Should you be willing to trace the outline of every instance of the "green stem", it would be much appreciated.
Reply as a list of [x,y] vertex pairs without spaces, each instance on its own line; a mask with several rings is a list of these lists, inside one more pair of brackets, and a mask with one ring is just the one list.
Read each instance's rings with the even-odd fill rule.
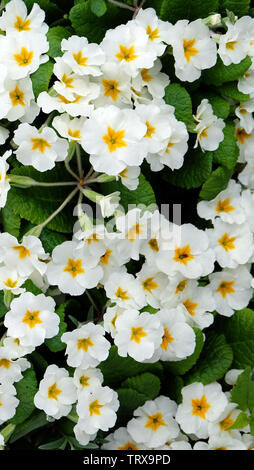
[[65,166],[67,171],[78,181],[81,179],[75,174],[77,173],[73,172],[73,171],[70,167],[69,163],[66,159],[65,161]]
[[5,428],[1,430],[1,433],[4,438],[4,440],[5,444],[6,444],[8,440],[14,431],[16,427],[16,425],[12,424],[8,424]]
[[111,3],[122,8],[128,9],[135,12],[135,8],[130,6],[130,5],[125,4],[116,0],[108,0],[109,2],[110,3]]
[[75,188],[67,197],[59,207],[42,223],[40,225],[41,230],[59,213],[63,210],[63,209],[71,200],[74,196],[79,190],[78,186],[77,188],[76,186]]
[[50,183],[42,182],[35,181],[33,185],[34,186],[52,187],[61,186],[76,186],[77,184],[77,183],[73,181],[69,182],[54,182]]
[[77,163],[80,180],[82,178],[84,173],[83,171],[81,157],[80,147],[78,143],[76,143],[76,151]]
[[78,421],[78,415],[76,414],[71,414],[71,413],[65,417],[76,424]]
[[90,294],[86,289],[85,292],[87,296],[94,308],[97,312],[101,312],[100,311],[93,299]]
[[132,19],[135,19],[137,15],[139,12],[139,11],[143,6],[146,0],[141,0],[141,2],[135,9]]

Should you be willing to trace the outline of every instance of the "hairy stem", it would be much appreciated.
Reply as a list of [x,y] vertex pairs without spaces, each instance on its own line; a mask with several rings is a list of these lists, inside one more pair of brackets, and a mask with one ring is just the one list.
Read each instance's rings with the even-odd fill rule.
[[93,299],[88,291],[86,290],[85,292],[87,296],[94,308],[97,312],[101,312],[100,311]]
[[128,5],[116,0],[108,0],[108,2],[113,4],[122,8],[128,9],[135,12],[135,8],[129,5]]
[[59,207],[41,224],[40,225],[41,230],[59,213],[63,210],[63,209],[71,200],[74,196],[79,190],[79,189],[77,186],[67,197]]
[[71,169],[68,161],[66,159],[65,161],[65,167],[68,172],[78,181],[81,179],[76,174],[72,169]]
[[76,143],[76,151],[77,163],[80,180],[82,178],[84,173],[83,171],[81,157],[80,147],[78,143]]

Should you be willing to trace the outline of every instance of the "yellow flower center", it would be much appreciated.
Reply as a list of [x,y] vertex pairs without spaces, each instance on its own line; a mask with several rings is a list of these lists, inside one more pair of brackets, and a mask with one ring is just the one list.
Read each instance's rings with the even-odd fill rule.
[[154,133],[156,129],[156,128],[152,126],[149,122],[150,121],[146,121],[145,123],[147,127],[147,129],[146,133],[144,137],[151,138]]
[[128,48],[122,45],[119,46],[120,51],[115,56],[119,61],[124,60],[127,62],[129,62],[137,58],[139,56],[134,53],[135,51],[135,50],[134,46],[131,46]]
[[153,78],[152,76],[148,74],[149,71],[150,70],[145,68],[141,70],[141,74],[142,80],[146,82],[150,82]]
[[62,75],[61,81],[65,84],[66,88],[74,88],[72,84],[72,83],[74,79],[75,78],[66,77],[68,76],[64,73],[63,77]]
[[138,344],[140,344],[142,338],[146,337],[147,335],[146,331],[145,333],[142,327],[132,327],[131,339],[131,341],[135,341]]
[[146,32],[149,38],[149,40],[154,41],[154,39],[160,38],[159,33],[158,35],[159,31],[158,28],[157,28],[153,30],[152,29],[150,25],[148,25],[146,29]]
[[125,445],[124,443],[124,445],[117,448],[119,450],[139,450],[139,449],[136,445],[129,441],[128,442],[127,441]]
[[14,288],[16,287],[18,282],[17,280],[13,281],[11,280],[13,279],[9,278],[5,281],[4,280],[4,284],[9,288]]
[[40,312],[39,310],[37,311],[29,312],[31,311],[27,310],[25,315],[22,320],[22,322],[27,324],[31,329],[35,327],[37,324],[41,324],[42,322],[42,321],[39,316]]
[[79,382],[83,387],[88,386],[89,386],[90,377],[86,376],[82,376],[79,378]]
[[148,419],[145,425],[146,428],[150,428],[154,431],[156,432],[160,426],[166,426],[166,424],[162,417],[162,413],[159,412],[155,414],[148,416]]
[[126,236],[127,239],[132,242],[135,241],[137,235],[140,235],[142,232],[141,225],[139,224],[134,224],[127,233]]
[[240,128],[238,128],[236,132],[236,136],[238,140],[241,144],[244,144],[246,139],[248,139],[252,137],[252,133],[247,133],[244,129]]
[[16,61],[18,64],[18,66],[25,66],[29,65],[32,61],[34,55],[33,51],[29,51],[24,47],[22,47],[21,50],[22,51],[18,54],[14,54],[13,56]]
[[104,142],[107,144],[108,148],[111,153],[115,151],[118,148],[126,147],[127,145],[125,141],[123,139],[125,134],[125,130],[122,130],[116,131],[109,126],[108,127],[107,132],[103,137]]
[[104,87],[104,96],[109,97],[111,97],[113,101],[116,101],[120,92],[120,91],[118,88],[119,85],[117,81],[113,80],[104,80],[103,78],[102,83]]
[[190,250],[190,246],[189,244],[181,248],[176,247],[175,250],[175,255],[173,259],[174,261],[183,263],[185,266],[190,260],[194,259],[194,257],[191,253]]
[[96,415],[100,415],[101,413],[100,409],[105,405],[100,405],[98,401],[99,400],[96,400],[94,401],[89,404],[89,408],[90,416]]
[[242,115],[245,115],[249,112],[244,108],[242,108],[241,107],[240,112]]
[[148,243],[148,244],[152,250],[158,252],[159,250],[159,248],[158,243],[156,238],[152,238],[154,239],[150,239]]
[[51,399],[56,399],[54,400],[58,401],[58,396],[61,392],[62,394],[62,390],[61,390],[57,388],[57,384],[56,381],[53,385],[48,388],[48,398]]
[[50,148],[51,146],[45,139],[41,138],[31,138],[31,142],[33,143],[32,148],[32,150],[39,150],[43,154],[46,148]]
[[[219,425],[221,430],[226,431],[234,424],[234,420],[231,417],[232,413],[231,412],[221,421],[220,421]],[[232,431],[228,431],[229,433]]]
[[216,207],[216,212],[224,212],[228,213],[234,210],[235,208],[231,205],[230,204],[230,198],[228,198],[224,200],[225,201],[219,200]]
[[75,61],[76,61],[79,66],[87,66],[87,63],[86,63],[88,59],[88,57],[83,57],[82,52],[82,51],[77,52],[79,53],[73,53],[73,57]]
[[4,367],[5,369],[9,369],[10,367],[11,361],[5,358],[1,358],[3,359],[0,359],[0,367]]
[[112,250],[108,249],[107,249],[104,255],[100,257],[100,262],[103,264],[108,264],[110,256],[112,252]]
[[79,102],[79,101],[81,98],[81,96],[78,96],[74,99],[76,100],[71,101],[64,97],[65,96],[59,95],[58,97],[58,101],[63,103],[66,104],[74,104],[78,102]]
[[228,293],[234,293],[235,291],[235,290],[232,286],[236,283],[233,281],[225,281],[223,280],[220,284],[216,291],[217,292],[219,292],[222,296],[224,299]]
[[128,291],[127,290],[125,291],[119,286],[116,292],[115,293],[116,297],[117,297],[124,301],[129,299],[131,298],[127,295]]
[[13,246],[13,249],[19,252],[19,257],[20,259],[24,259],[26,256],[30,257],[30,253],[29,248],[28,250],[25,246],[19,245],[21,246],[17,245],[19,246]]
[[173,144],[175,143],[169,142],[165,151],[165,153],[170,154],[170,148],[171,148],[175,145]]
[[25,106],[24,97],[24,93],[22,90],[21,91],[17,85],[14,90],[10,92],[9,93],[10,98],[12,102],[12,106],[16,106],[18,105]]
[[116,327],[115,323],[117,318],[117,314],[115,314],[115,315],[111,321],[112,326],[115,328],[116,328]]
[[233,242],[236,240],[236,237],[229,237],[228,233],[225,233],[218,241],[223,248],[227,251],[235,249],[235,246]]
[[150,277],[146,279],[142,282],[143,289],[147,291],[152,294],[152,290],[157,288],[158,286],[158,284],[154,281],[154,277]]
[[161,348],[166,351],[167,351],[168,347],[168,344],[174,340],[174,337],[169,333],[168,328],[165,327],[164,330],[164,334],[162,338]]
[[67,266],[65,267],[63,271],[66,272],[67,272],[74,278],[78,275],[84,273],[85,271],[82,267],[82,261],[81,259],[75,260],[70,258],[69,257]]
[[32,28],[29,27],[31,22],[30,21],[29,19],[24,20],[19,16],[16,17],[16,22],[14,24],[15,30],[16,28],[19,32],[24,31],[28,31]]
[[86,240],[89,245],[93,242],[97,242],[99,241],[99,237],[97,233],[94,233],[92,234],[86,238]]
[[196,416],[198,416],[203,419],[206,419],[206,412],[210,409],[211,405],[208,403],[205,395],[203,395],[201,399],[192,399],[192,414]]
[[94,344],[90,339],[89,337],[87,338],[78,339],[77,344],[77,348],[78,350],[83,349],[86,353],[90,347],[94,346]]
[[81,138],[81,134],[80,130],[77,130],[79,129],[72,131],[69,127],[68,131],[68,135],[71,137],[76,138],[74,139],[79,139]]
[[187,310],[188,312],[191,316],[195,316],[195,312],[194,311],[198,305],[198,303],[192,302],[189,298],[187,299],[183,302],[183,304]]
[[230,50],[234,50],[235,48],[236,43],[237,45],[237,41],[230,41],[226,43],[226,49]]
[[187,61],[188,62],[190,62],[191,57],[197,54],[198,54],[199,51],[194,47],[193,47],[196,41],[196,39],[193,39],[189,40],[183,39],[183,44],[184,54]]
[[207,127],[203,129],[199,136],[200,139],[208,137],[208,132],[207,134],[208,127]]
[[175,293],[176,294],[180,292],[183,292],[186,286],[187,280],[183,280],[179,282],[176,288]]

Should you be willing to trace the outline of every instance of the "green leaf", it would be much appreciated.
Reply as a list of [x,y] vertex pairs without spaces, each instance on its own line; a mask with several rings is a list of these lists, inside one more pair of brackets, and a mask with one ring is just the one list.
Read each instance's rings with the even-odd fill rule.
[[132,418],[134,410],[140,406],[143,406],[147,399],[146,395],[142,394],[135,390],[129,388],[123,389],[125,388],[120,388],[116,390],[120,404],[120,407],[118,411],[118,419],[125,422]]
[[108,358],[104,361],[100,363],[99,367],[103,373],[104,379],[104,383],[110,387],[114,388],[127,378],[135,376],[144,372],[150,372],[159,376],[161,376],[162,372],[162,366],[160,362],[152,364],[146,363],[141,363],[136,361],[130,357],[122,357],[118,355],[118,351],[115,345],[111,347]]
[[2,291],[0,291],[0,318],[2,318],[6,314],[8,310],[6,306],[5,307],[4,298],[4,292]]
[[178,170],[170,171],[164,176],[168,181],[174,185],[179,187],[188,189],[192,188],[196,188],[200,186],[207,180],[211,173],[212,169],[212,155],[208,152],[202,152],[201,149],[197,149],[187,153],[184,160],[184,165]]
[[[13,187],[8,191],[7,205],[12,207],[13,211],[18,215],[36,225],[41,223],[47,219],[61,204],[71,191],[65,187],[35,187],[23,189]],[[69,173],[66,172],[63,164],[59,163],[52,170],[41,173],[30,166],[25,166],[13,169],[10,173],[29,177],[41,182],[70,181]],[[72,233],[75,220],[73,216],[73,203],[67,205],[65,209],[55,217],[47,226],[49,229],[65,233]]]
[[45,413],[36,409],[27,420],[22,423],[17,425],[14,432],[11,437],[10,439],[10,443],[12,443],[23,437],[28,434],[35,430],[45,426],[48,424]]
[[17,407],[15,416],[10,420],[10,423],[15,424],[19,424],[26,420],[30,416],[33,411],[35,407],[34,402],[34,396],[37,391],[37,383],[36,376],[34,370],[30,368],[23,373],[23,377],[20,381],[15,384],[15,386],[17,393],[17,397],[20,401],[18,407]]
[[97,17],[101,17],[102,16],[106,13],[107,9],[107,6],[104,0],[90,0],[90,6],[91,10]]
[[217,89],[220,94],[226,97],[237,101],[242,102],[250,100],[250,96],[249,94],[245,94],[239,91],[237,86],[237,82],[229,82],[217,87]]
[[140,174],[139,179],[139,184],[136,190],[132,191],[130,190],[121,183],[121,181],[115,181],[107,183],[103,183],[100,187],[102,194],[106,195],[116,191],[120,191],[120,198],[121,196],[120,204],[125,208],[123,209],[128,210],[128,205],[133,204],[137,205],[142,204],[148,207],[149,206],[156,203],[155,195],[152,187],[146,179],[143,174]]
[[172,106],[174,106],[175,110],[175,115],[178,120],[183,121],[186,125],[188,130],[193,131],[195,124],[194,119],[192,113],[192,103],[191,98],[189,94],[184,87],[178,84],[174,83],[175,84],[170,84],[166,87],[165,92],[165,96],[164,98],[166,103]]
[[224,335],[218,335],[213,332],[209,333],[211,334],[207,334],[206,342],[199,359],[195,366],[187,373],[186,378],[186,384],[192,383],[196,381],[201,382],[205,385],[218,380],[223,377],[231,365],[233,358],[233,353],[231,348],[226,342]]
[[118,25],[126,22],[132,18],[132,12],[124,9],[119,10],[119,8],[111,4],[107,4],[107,12],[100,18],[96,17],[91,11],[90,6],[90,2],[86,1],[75,5],[70,11],[69,17],[73,28],[78,35],[87,37],[90,42],[95,42],[100,43],[108,29],[113,28]]
[[41,289],[40,289],[29,279],[28,279],[23,283],[22,288],[23,286],[26,290],[26,291],[30,292],[35,295],[38,295],[42,293]]
[[181,391],[184,386],[184,381],[182,377],[181,376],[173,375],[169,375],[167,379],[167,385],[166,387],[167,391],[166,396],[169,396],[169,398],[175,401],[179,404],[182,402],[182,395]]
[[254,435],[254,408],[251,409],[250,425],[250,433],[253,437]]
[[51,254],[54,248],[62,243],[67,240],[67,238],[64,234],[51,231],[46,228],[44,228],[40,236],[40,239],[44,248],[45,252]]
[[165,369],[174,375],[182,375],[184,374],[194,366],[198,359],[200,355],[203,348],[204,344],[203,334],[201,330],[197,328],[194,328],[195,333],[196,337],[196,344],[195,349],[192,355],[186,358],[185,360],[179,361],[163,362],[163,365]]
[[122,388],[128,388],[133,389],[147,397],[147,399],[153,400],[157,397],[160,391],[160,379],[155,375],[151,373],[147,372],[134,377],[127,378],[121,385]]
[[54,64],[49,60],[48,62],[41,64],[37,70],[32,74],[30,75],[32,82],[33,90],[35,97],[35,99],[37,99],[39,94],[44,91],[48,91],[50,81],[51,77],[52,77]]
[[242,369],[248,366],[254,367],[254,311],[248,308],[236,312],[232,317],[228,318],[221,317],[217,318],[216,323],[217,329],[224,334],[234,353],[234,358],[233,367]]
[[248,56],[244,59],[238,64],[232,64],[226,67],[218,55],[218,57],[215,66],[203,72],[203,78],[204,82],[208,85],[214,85],[219,86],[226,82],[231,82],[238,79],[243,76],[246,71],[248,70],[251,65],[251,60]]
[[198,90],[192,97],[193,104],[196,108],[201,102],[203,98],[204,99],[207,98],[213,109],[214,114],[219,118],[221,118],[225,120],[229,115],[230,111],[230,103],[226,100],[214,92],[208,90],[204,91]]
[[39,446],[38,449],[43,450],[64,450],[66,446],[67,442],[67,438],[63,437],[62,438],[55,440]]
[[56,309],[56,313],[59,315],[60,319],[59,330],[58,334],[54,337],[49,339],[46,339],[45,342],[46,346],[53,352],[57,352],[62,350],[66,348],[66,344],[61,341],[61,337],[64,332],[66,331],[67,327],[67,323],[64,321],[65,315],[66,310],[68,306],[72,301],[70,300],[61,305]]
[[6,206],[2,209],[1,214],[2,222],[4,231],[9,233],[17,238],[19,237],[19,232],[21,224],[21,220],[20,216],[15,214],[11,207],[7,205],[4,205]]
[[163,0],[161,8],[161,19],[169,21],[173,23],[179,20],[185,19],[194,20],[198,18],[202,18],[206,17],[211,13],[217,11],[218,9],[219,0],[211,0],[207,1],[199,0],[188,0],[188,2],[184,2],[183,0]]
[[250,0],[220,0],[220,11],[221,9],[223,13],[226,13],[226,10],[232,11],[234,14],[240,17],[248,13],[248,12],[250,5]]
[[246,413],[242,412],[237,416],[237,417],[233,425],[229,428],[226,430],[237,429],[241,429],[248,425],[250,422],[250,418]]
[[63,51],[61,49],[61,42],[63,38],[68,39],[73,33],[73,29],[70,27],[57,26],[50,28],[47,34],[47,39],[49,43],[49,50],[47,53],[50,57],[54,58],[55,57],[60,57],[63,55]]
[[235,385],[231,390],[230,395],[231,393],[231,401],[238,404],[239,408],[243,411],[254,408],[254,383],[251,379],[251,367],[247,367],[238,377],[237,381]]
[[211,152],[214,162],[222,165],[229,169],[234,169],[239,155],[239,149],[236,143],[237,141],[235,134],[235,127],[233,122],[227,122],[223,130],[224,136],[224,140],[220,144],[217,150]]
[[218,167],[217,169],[213,171],[207,180],[203,185],[199,195],[201,199],[207,200],[211,200],[215,198],[222,190],[226,189],[228,182],[232,175],[232,170],[222,167]]

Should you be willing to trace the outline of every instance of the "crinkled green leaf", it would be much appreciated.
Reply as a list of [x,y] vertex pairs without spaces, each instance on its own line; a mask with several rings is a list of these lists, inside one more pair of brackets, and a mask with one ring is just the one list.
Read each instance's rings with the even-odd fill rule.
[[9,205],[5,205],[5,206],[1,211],[1,217],[4,231],[9,233],[17,238],[19,237],[19,233],[21,224],[21,219],[19,215],[15,214],[15,213]]
[[178,361],[171,361],[163,362],[163,365],[167,371],[168,371],[172,374],[177,375],[182,375],[184,374],[194,366],[198,359],[200,355],[203,348],[204,344],[203,334],[201,330],[197,328],[194,328],[196,337],[196,344],[195,349],[192,355],[188,357],[184,360]]
[[140,393],[145,395],[148,399],[153,400],[158,396],[160,389],[160,379],[155,375],[146,371],[145,373],[138,375],[134,377],[127,378],[121,385],[122,388],[129,388],[135,390]]
[[192,113],[192,103],[191,98],[189,94],[184,87],[178,84],[174,83],[168,85],[165,89],[165,95],[164,99],[167,104],[174,106],[175,110],[175,115],[177,119],[184,122],[189,130],[191,131],[195,128],[195,124],[194,119]]
[[35,295],[38,295],[42,293],[41,289],[40,289],[29,279],[28,279],[23,283],[22,288],[23,286],[26,290],[26,291],[30,292]]
[[232,11],[234,14],[240,17],[248,13],[248,12],[250,5],[250,0],[220,0],[219,4],[220,8],[225,15],[226,11],[227,10]]
[[203,18],[207,16],[211,13],[217,11],[218,9],[219,0],[211,0],[207,1],[201,0],[188,0],[186,3],[182,0],[163,0],[161,8],[161,19],[169,21],[173,23],[179,20],[185,19],[194,20],[198,18]]
[[107,5],[105,1],[106,0],[90,0],[90,6],[91,10],[97,17],[101,17],[102,16],[106,13],[107,9]]
[[233,122],[227,122],[223,130],[224,140],[220,144],[216,151],[211,152],[214,162],[220,164],[229,169],[234,169],[239,155],[239,148],[237,145],[237,140],[235,134],[235,127]]
[[231,397],[231,401],[238,404],[239,408],[243,411],[254,408],[254,381],[251,380],[251,367],[247,367],[238,377],[237,381],[234,387],[232,388],[230,393]]
[[51,77],[52,77],[54,64],[49,60],[48,62],[41,64],[37,70],[30,76],[32,81],[33,90],[36,100],[40,93],[44,91],[48,91],[50,81]]
[[251,60],[248,56],[244,59],[238,64],[232,64],[228,66],[224,65],[224,64],[218,55],[217,62],[214,67],[208,69],[203,72],[203,78],[204,82],[208,85],[214,85],[219,86],[226,82],[231,82],[238,79],[243,76],[246,71],[248,70],[251,65]]
[[248,308],[236,312],[232,317],[228,318],[221,317],[217,318],[216,323],[219,332],[223,332],[234,353],[234,358],[233,367],[238,368],[244,368],[248,366],[254,367],[254,311]]
[[42,411],[39,411],[37,408],[31,415],[28,419],[21,423],[16,426],[15,430],[10,439],[10,443],[12,443],[23,437],[33,431],[39,428],[46,426],[48,422],[46,418],[46,414]]
[[4,292],[2,291],[0,291],[0,318],[4,317],[8,310],[6,306],[5,307],[4,298]]
[[195,382],[201,382],[205,385],[218,380],[223,377],[230,367],[233,360],[233,353],[231,347],[227,343],[224,335],[218,335],[212,332],[206,336],[206,342],[198,361],[195,365],[186,375],[186,385]]
[[44,248],[45,252],[51,254],[54,248],[62,243],[67,240],[67,238],[64,234],[55,232],[46,228],[45,227],[41,233],[40,238],[40,239]]
[[222,190],[226,189],[227,186],[230,178],[231,178],[232,174],[232,170],[222,167],[218,167],[217,169],[212,172],[210,176],[207,180],[203,185],[199,195],[201,199],[207,200],[211,200],[215,198]]
[[241,429],[248,425],[250,422],[250,418],[246,413],[242,412],[237,416],[237,417],[233,425],[228,428],[228,430],[235,429]]
[[217,88],[220,94],[228,98],[241,102],[247,101],[251,98],[249,94],[245,94],[239,91],[237,86],[237,82],[227,82],[229,83],[225,83]]
[[49,50],[47,54],[51,57],[53,58],[55,57],[59,57],[63,55],[63,51],[61,49],[61,42],[63,38],[68,39],[73,33],[73,29],[70,27],[57,26],[50,28],[47,34],[47,39],[49,43]]
[[192,98],[193,104],[193,105],[197,108],[200,103],[201,103],[202,99],[208,99],[208,100],[211,105],[213,109],[213,113],[219,118],[221,118],[225,120],[229,116],[230,110],[230,103],[215,92],[209,90],[201,91],[203,90],[198,90],[194,95]]
[[196,188],[200,186],[207,180],[211,173],[212,169],[212,156],[209,152],[204,152],[200,149],[195,149],[197,150],[189,151],[185,156],[184,161],[184,165],[178,170],[170,171],[164,176],[168,181],[174,185],[179,187],[188,189],[192,188]]
[[36,376],[34,370],[30,368],[23,372],[23,377],[20,381],[15,384],[15,386],[17,393],[17,397],[20,401],[18,407],[17,407],[15,416],[10,420],[10,423],[19,424],[26,420],[30,416],[33,411],[35,407],[34,402],[34,396],[37,391],[37,383]]
[[135,390],[128,388],[120,388],[116,390],[120,404],[120,407],[117,414],[120,421],[126,422],[133,417],[134,410],[140,406],[143,406],[147,400],[147,396]]

